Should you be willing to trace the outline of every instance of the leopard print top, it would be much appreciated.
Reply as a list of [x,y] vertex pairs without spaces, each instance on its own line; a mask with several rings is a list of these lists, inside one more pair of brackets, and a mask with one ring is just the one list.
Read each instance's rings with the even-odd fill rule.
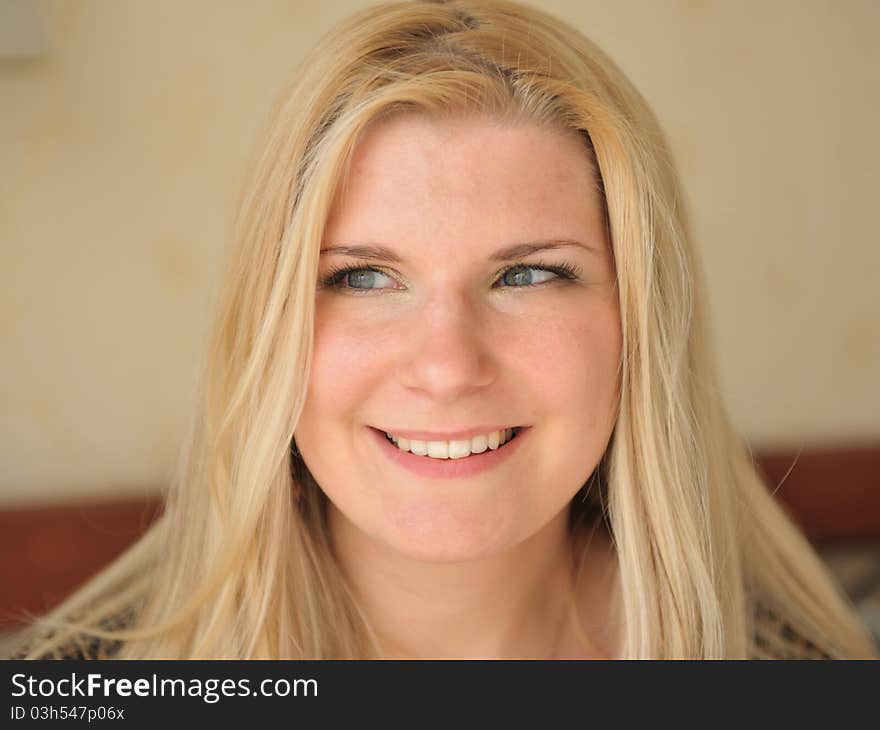
[[[749,658],[754,660],[777,659],[832,659],[833,657],[820,649],[811,641],[798,633],[777,614],[769,610],[759,608],[755,614],[755,632]],[[75,639],[38,658],[45,659],[84,660],[103,660],[116,658],[122,646],[121,641],[110,641],[93,637],[76,637]],[[130,613],[105,622],[101,625],[108,630],[130,627],[133,618]],[[28,652],[26,647],[17,652],[12,658],[23,659]]]

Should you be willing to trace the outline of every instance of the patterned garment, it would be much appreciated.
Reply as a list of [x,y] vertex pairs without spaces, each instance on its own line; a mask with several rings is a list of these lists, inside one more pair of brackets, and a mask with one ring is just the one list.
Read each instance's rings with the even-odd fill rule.
[[[749,658],[756,660],[832,659],[833,657],[819,649],[813,642],[799,634],[774,612],[760,608],[756,613],[756,630]],[[122,642],[105,640],[93,637],[78,637],[39,658],[46,659],[85,660],[102,660],[115,658],[122,647]],[[101,626],[109,630],[129,627],[132,621],[132,614],[127,614],[113,620],[105,621]],[[15,654],[12,658],[21,659],[28,653],[26,648]]]
[[[114,659],[122,647],[122,641],[112,641],[92,636],[86,636],[78,634],[65,643],[38,657],[39,659],[84,660],[95,660]],[[109,631],[130,628],[134,623],[135,614],[131,611],[126,611],[101,622],[101,628]],[[10,659],[24,659],[30,651],[30,645],[25,645],[17,650]]]
[[834,658],[817,647],[814,643],[797,632],[777,614],[770,610],[759,607],[755,613],[755,621],[756,627],[750,658],[757,659],[831,659]]

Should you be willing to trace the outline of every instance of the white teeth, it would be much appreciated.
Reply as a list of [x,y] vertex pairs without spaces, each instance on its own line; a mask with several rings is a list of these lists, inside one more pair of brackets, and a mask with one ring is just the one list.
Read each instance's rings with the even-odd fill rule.
[[495,432],[489,433],[488,438],[488,445],[489,449],[494,450],[498,448],[500,444],[500,432]]
[[495,450],[512,438],[519,429],[508,428],[491,433],[476,436],[469,440],[445,441],[424,441],[395,436],[386,432],[386,437],[396,444],[401,451],[409,451],[417,455],[440,459],[457,459],[464,458],[472,454],[484,453],[488,449]]
[[427,456],[428,454],[427,445],[425,441],[419,440],[410,440],[410,451],[414,454],[422,456]]
[[465,457],[470,455],[471,451],[471,440],[461,440],[459,441],[450,441],[448,453],[450,459],[456,459]]
[[448,458],[449,454],[449,443],[445,441],[427,441],[427,452],[429,457],[444,459]]

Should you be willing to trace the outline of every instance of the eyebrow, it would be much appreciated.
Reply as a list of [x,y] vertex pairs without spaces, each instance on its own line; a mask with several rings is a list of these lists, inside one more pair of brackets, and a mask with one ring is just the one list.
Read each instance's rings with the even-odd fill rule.
[[[551,240],[521,243],[508,246],[500,249],[489,257],[489,261],[496,262],[505,262],[518,259],[540,251],[551,250],[566,247],[580,247],[592,253],[598,253],[597,248],[579,241],[566,239],[555,239]],[[404,263],[403,259],[396,253],[387,247],[375,244],[364,245],[362,244],[344,243],[329,246],[320,250],[320,255],[331,254],[347,255],[371,261],[381,262]]]

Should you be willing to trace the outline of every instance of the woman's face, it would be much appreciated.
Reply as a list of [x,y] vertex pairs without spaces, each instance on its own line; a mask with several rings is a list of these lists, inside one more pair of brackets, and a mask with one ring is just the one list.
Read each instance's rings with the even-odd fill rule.
[[[616,415],[621,338],[615,276],[603,223],[603,213],[585,143],[578,135],[525,123],[503,124],[478,116],[444,121],[410,113],[378,123],[359,142],[329,218],[320,259],[313,360],[307,398],[294,438],[307,466],[331,502],[331,525],[419,559],[447,561],[482,557],[525,540],[560,515],[597,465],[608,443]],[[495,449],[492,431],[521,428],[512,441]],[[458,458],[437,458],[450,450]]]

